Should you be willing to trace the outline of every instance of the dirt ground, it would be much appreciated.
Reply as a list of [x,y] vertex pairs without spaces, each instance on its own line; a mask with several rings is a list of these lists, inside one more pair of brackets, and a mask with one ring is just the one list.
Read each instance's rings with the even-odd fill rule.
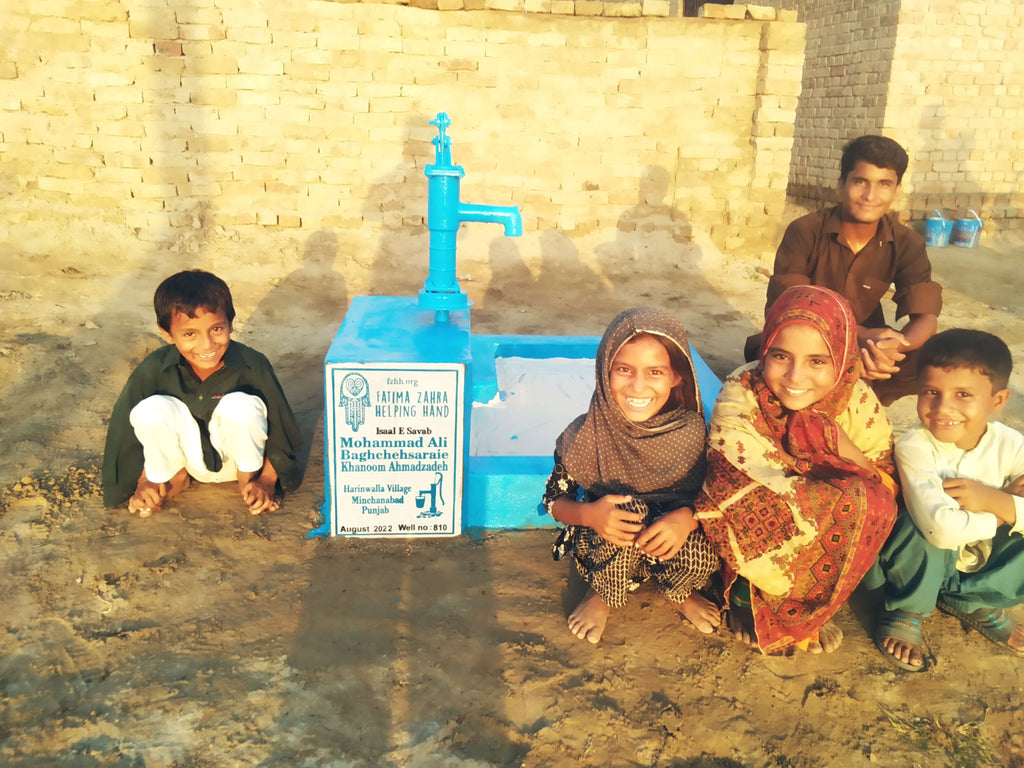
[[[85,226],[74,232],[24,227],[0,245],[4,279],[0,287],[0,605],[0,764],[12,766],[659,766],[717,768],[748,766],[1024,766],[1024,712],[1019,710],[1023,663],[941,613],[925,624],[933,669],[913,675],[889,666],[869,640],[876,598],[859,592],[837,619],[847,638],[834,655],[764,658],[736,644],[725,632],[701,636],[651,591],[641,590],[612,620],[600,645],[580,644],[565,629],[564,617],[576,598],[566,564],[551,560],[552,528],[438,540],[307,539],[323,500],[321,360],[352,295],[414,295],[426,277],[427,239],[423,231],[340,235],[326,229],[300,239],[279,235],[254,245],[223,231],[196,231],[172,244],[124,243],[120,233]],[[303,427],[309,459],[304,483],[277,514],[250,517],[231,487],[197,487],[145,521],[102,506],[96,482],[107,414],[129,370],[158,345],[150,304],[153,288],[166,275],[188,266],[212,269],[231,283],[238,312],[235,337],[264,351],[274,362]],[[596,232],[576,239],[556,230],[508,241],[481,224],[466,230],[459,249],[459,276],[472,301],[475,333],[597,334],[624,307],[650,302],[678,313],[705,359],[722,376],[740,362],[742,341],[759,323],[766,279],[751,262],[720,253],[708,241],[689,242],[666,216],[648,210],[632,232]],[[1017,277],[1024,239],[1006,237],[981,249],[932,249],[936,275],[946,286],[942,326],[967,325],[1001,333],[1024,368],[1024,329]],[[1024,429],[1024,373],[1016,372],[1005,422]],[[905,399],[891,409],[898,431],[913,422],[913,402]]]

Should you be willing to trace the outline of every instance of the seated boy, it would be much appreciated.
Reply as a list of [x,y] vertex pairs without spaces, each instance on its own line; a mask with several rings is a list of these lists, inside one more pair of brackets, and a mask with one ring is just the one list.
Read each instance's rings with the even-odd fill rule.
[[302,473],[296,462],[300,429],[270,364],[261,353],[230,339],[235,312],[229,288],[222,279],[202,270],[189,270],[168,277],[158,287],[153,299],[159,329],[169,344],[153,352],[132,372],[116,403],[108,426],[103,465],[104,503],[113,507],[127,500],[129,511],[146,517],[195,480],[208,483],[237,480],[243,501],[253,515],[280,507],[280,489],[291,490],[299,485]]
[[898,439],[895,452],[906,505],[878,559],[885,577],[884,600],[875,636],[876,646],[901,668],[916,672],[924,669],[922,621],[935,607],[954,616],[1005,649],[1024,656],[1024,631],[1005,610],[1024,601],[1024,497],[1024,435],[1000,423],[987,421],[1004,407],[1010,393],[1007,386],[1013,363],[1006,344],[990,333],[956,328],[935,335],[922,346],[919,358],[917,411],[921,422]]

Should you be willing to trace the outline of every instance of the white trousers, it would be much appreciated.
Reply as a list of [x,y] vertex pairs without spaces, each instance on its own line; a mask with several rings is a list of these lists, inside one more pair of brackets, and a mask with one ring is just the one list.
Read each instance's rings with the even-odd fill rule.
[[268,423],[266,404],[258,397],[239,392],[225,394],[214,410],[209,426],[211,444],[222,458],[223,466],[219,472],[213,472],[205,467],[199,425],[183,402],[172,396],[154,395],[139,402],[130,412],[130,422],[143,448],[145,473],[150,482],[166,483],[184,467],[196,481],[207,483],[225,482],[237,479],[237,472],[255,472],[263,466]]

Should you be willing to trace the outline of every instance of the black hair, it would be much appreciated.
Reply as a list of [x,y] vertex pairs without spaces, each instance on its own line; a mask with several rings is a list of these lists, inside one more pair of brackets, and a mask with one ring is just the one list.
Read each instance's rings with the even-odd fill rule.
[[918,358],[918,377],[928,366],[945,369],[966,368],[975,370],[991,381],[993,393],[1007,388],[1012,368],[1012,356],[1008,347],[1000,338],[990,333],[978,330],[956,328],[941,332],[933,336],[920,348]]
[[844,146],[841,159],[840,179],[845,182],[849,173],[854,169],[859,162],[867,162],[879,168],[895,170],[897,177],[897,183],[901,183],[909,162],[907,152],[895,141],[886,137],[874,135],[866,135],[853,140]]
[[199,308],[211,312],[223,312],[229,324],[233,322],[235,312],[230,291],[226,283],[219,277],[203,270],[195,269],[180,272],[169,277],[162,281],[155,291],[153,302],[158,324],[160,328],[169,333],[173,315],[177,312],[194,319]]

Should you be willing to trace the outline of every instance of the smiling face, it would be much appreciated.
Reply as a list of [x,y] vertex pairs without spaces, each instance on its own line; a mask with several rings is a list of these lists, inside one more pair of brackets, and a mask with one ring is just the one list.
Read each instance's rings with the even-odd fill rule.
[[811,326],[801,323],[791,323],[782,327],[771,341],[763,359],[763,376],[766,384],[787,410],[795,411],[809,407],[826,395],[836,383],[836,370],[828,347],[820,332]]
[[859,161],[848,174],[845,180],[840,179],[837,188],[843,216],[845,220],[865,224],[875,223],[888,212],[900,189],[896,171],[892,169],[878,167],[865,161]]
[[175,345],[182,357],[189,365],[200,380],[204,380],[223,366],[223,357],[229,344],[232,327],[223,311],[212,312],[198,306],[195,317],[190,317],[180,312],[174,312],[171,319],[169,332],[161,329],[162,334],[168,342]]
[[986,430],[988,418],[1001,410],[1009,396],[1009,389],[993,390],[991,380],[976,369],[963,367],[947,368],[928,366],[919,372],[918,380],[919,388],[917,407],[918,416],[927,430],[939,441],[954,444],[963,451],[975,448]]
[[650,335],[644,334],[635,337],[621,347],[615,357],[610,369],[609,380],[612,397],[624,415],[632,422],[643,422],[658,414],[668,401],[674,387],[682,381],[681,376],[673,370],[667,349],[659,340]]

